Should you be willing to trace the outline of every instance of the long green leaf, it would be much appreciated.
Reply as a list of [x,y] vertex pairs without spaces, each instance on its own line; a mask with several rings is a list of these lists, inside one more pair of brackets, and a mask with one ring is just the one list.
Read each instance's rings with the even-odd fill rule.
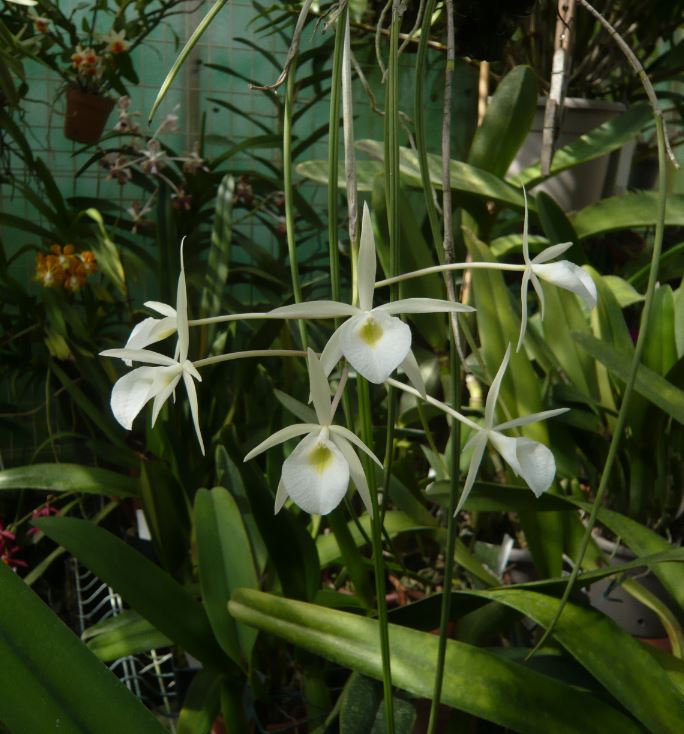
[[113,661],[125,656],[134,655],[157,648],[167,647],[173,644],[171,640],[160,632],[145,619],[133,610],[126,610],[116,616],[107,619],[85,630],[82,636],[88,647],[100,660],[107,662]]
[[[637,192],[604,199],[581,210],[574,217],[573,224],[580,239],[596,236],[611,231],[655,226],[658,195],[654,192]],[[684,226],[684,195],[671,194],[668,198],[665,219],[665,226]]]
[[61,734],[120,734],[125,731],[142,734],[163,734],[164,730],[154,717],[86,647],[42,601],[5,565],[0,563],[0,689],[0,719],[15,734],[34,734],[38,732],[57,731]]
[[[565,170],[602,156],[616,150],[635,137],[652,117],[652,111],[647,103],[635,105],[618,117],[608,121],[555,152],[548,176],[552,176]],[[540,164],[534,164],[515,175],[515,180],[531,188],[546,177],[541,175]]]
[[54,492],[79,492],[109,496],[140,496],[140,486],[137,479],[105,469],[66,463],[57,464],[51,463],[43,463],[26,466],[16,467],[0,471],[0,490],[33,489]]
[[496,90],[489,103],[484,117],[473,138],[467,160],[469,164],[503,177],[529,132],[537,107],[537,86],[535,73],[528,66],[516,66],[498,84]]
[[[621,704],[635,716],[654,734],[673,734],[684,720],[684,700],[663,670],[642,646],[607,617],[594,610],[568,603],[554,630],[554,636]],[[546,627],[550,624],[560,603],[557,599],[533,592],[517,590],[493,590],[481,592],[477,594],[512,607]]]
[[[575,688],[498,657],[484,650],[450,639],[447,643],[445,672],[442,699],[443,703],[522,733],[591,734],[608,731],[635,734],[641,729],[622,713],[596,698]],[[239,590],[233,594],[229,609],[236,618],[283,638],[296,645],[373,678],[382,679],[382,667],[377,641],[377,621],[359,616],[249,590]],[[395,685],[416,695],[427,698],[431,697],[438,640],[434,635],[389,624],[392,655],[392,677]]]
[[176,59],[161,86],[149,115],[148,124],[152,120],[157,110],[186,59],[208,27],[226,3],[228,0],[217,0],[212,7],[196,28]]
[[258,581],[250,543],[237,503],[228,491],[220,486],[211,490],[201,489],[196,493],[194,513],[201,587],[204,604],[215,635],[225,652],[239,665],[247,667],[256,637],[254,630],[234,621],[228,612],[227,605],[232,590],[239,587],[258,588]]
[[[642,365],[638,368],[635,385],[635,390],[641,395],[663,410],[684,426],[684,391],[677,387],[653,370]],[[580,346],[622,380],[626,381],[629,369],[629,361],[624,354],[618,351],[603,341],[588,334],[573,333],[573,336]]]
[[208,254],[204,288],[202,293],[200,313],[202,317],[216,316],[221,313],[222,303],[222,297],[228,277],[232,236],[232,211],[233,207],[235,182],[233,176],[226,174],[221,181],[217,192],[213,225],[211,237],[211,245]]
[[47,535],[65,548],[103,581],[110,585],[142,616],[161,632],[200,660],[207,666],[222,670],[231,669],[231,663],[220,651],[203,607],[188,591],[152,562],[114,535],[84,520],[63,517],[40,518],[33,523]]
[[187,691],[179,717],[176,729],[176,734],[207,734],[211,729],[220,709],[220,697],[222,681],[222,677],[205,670],[200,670],[194,677]]

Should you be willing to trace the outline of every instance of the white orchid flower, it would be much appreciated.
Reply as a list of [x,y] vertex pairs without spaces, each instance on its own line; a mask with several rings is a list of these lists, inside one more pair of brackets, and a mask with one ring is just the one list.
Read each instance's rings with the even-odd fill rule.
[[[177,310],[168,304],[154,301],[148,301],[143,304],[148,308],[160,314],[163,318],[149,317],[135,325],[126,344],[125,349],[143,349],[149,345],[167,338],[177,331]],[[131,360],[125,360],[127,366],[131,365]]]
[[527,320],[527,291],[530,280],[539,298],[542,321],[544,314],[544,295],[539,278],[560,287],[573,292],[581,298],[590,310],[596,306],[597,300],[597,289],[590,275],[580,267],[567,260],[551,263],[550,260],[559,256],[568,250],[574,243],[568,242],[554,245],[544,250],[531,260],[529,256],[528,227],[528,211],[526,190],[523,186],[523,192],[525,201],[523,239],[523,254],[525,265],[521,286],[521,303],[522,307],[521,322],[521,329],[516,351],[520,349],[525,335]]
[[494,425],[495,411],[502,381],[510,358],[511,348],[509,344],[500,367],[490,387],[485,404],[484,426],[475,426],[477,430],[464,447],[464,451],[473,450],[465,483],[456,510],[456,514],[462,508],[473,486],[488,440],[513,470],[516,476],[521,476],[537,497],[547,490],[553,481],[556,469],[554,456],[546,446],[529,438],[505,436],[501,431],[554,417],[568,411],[566,407],[533,414]]
[[[158,336],[159,326],[165,319],[147,319],[158,323],[149,327],[142,327],[138,332],[134,329],[125,348],[105,350],[100,355],[119,358],[128,363],[141,362],[147,365],[137,368],[123,376],[115,383],[111,397],[111,408],[116,419],[125,429],[130,430],[134,419],[148,402],[153,399],[152,422],[154,426],[162,406],[173,393],[181,378],[186,388],[195,430],[203,455],[205,451],[199,425],[197,394],[193,380],[202,381],[199,372],[188,358],[189,340],[189,330],[187,312],[187,297],[183,256],[183,243],[181,243],[181,271],[178,282],[176,310],[165,304],[154,304],[166,309],[168,319],[173,318],[178,336],[175,359],[141,347],[165,337]],[[158,330],[153,339],[149,339],[154,327]]]
[[372,515],[371,498],[366,478],[359,458],[354,450],[352,444],[363,451],[382,467],[381,463],[369,448],[353,433],[344,427],[332,424],[334,410],[332,405],[328,381],[321,364],[313,351],[308,349],[308,368],[311,394],[318,422],[293,425],[278,431],[246,454],[244,461],[248,461],[268,449],[297,436],[306,435],[284,462],[275,500],[275,513],[279,512],[288,496],[301,508],[311,514],[324,515],[330,513],[342,500],[347,490],[350,478],[360,495],[368,511]]
[[369,209],[364,203],[358,262],[358,306],[333,301],[321,300],[281,307],[269,312],[269,317],[298,318],[320,318],[349,317],[331,336],[321,355],[321,364],[327,377],[343,355],[356,371],[372,383],[382,384],[396,368],[402,368],[421,395],[425,396],[425,386],[416,360],[411,350],[411,332],[409,326],[393,314],[406,314],[474,311],[472,307],[450,301],[430,298],[412,298],[399,300],[372,308],[376,269],[376,251]]

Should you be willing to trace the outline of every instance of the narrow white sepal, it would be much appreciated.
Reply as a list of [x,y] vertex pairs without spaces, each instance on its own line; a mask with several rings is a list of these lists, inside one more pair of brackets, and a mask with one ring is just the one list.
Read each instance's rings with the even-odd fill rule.
[[178,281],[177,294],[176,313],[178,337],[177,358],[179,362],[183,362],[187,359],[189,347],[189,331],[187,307],[187,296],[184,265],[184,243],[186,238],[184,236],[181,241],[180,252],[180,261],[181,269]]
[[198,441],[201,449],[202,455],[205,455],[205,449],[199,422],[199,410],[196,390],[191,372],[185,368],[183,371],[183,379],[188,396],[193,424]]
[[134,349],[117,348],[105,350],[99,353],[100,356],[113,357],[136,362],[141,362],[153,365],[170,366],[177,364],[176,360],[169,357],[150,350],[142,349]]
[[166,317],[176,317],[176,309],[169,305],[161,302],[153,301],[144,301],[144,306]]
[[359,306],[362,311],[368,311],[372,309],[376,270],[376,250],[370,214],[368,206],[364,201],[357,268],[357,282],[359,301]]
[[275,501],[274,510],[274,514],[277,514],[282,508],[284,504],[288,497],[287,491],[281,479],[278,485]]
[[320,364],[327,378],[343,356],[340,344],[340,335],[343,324],[333,332],[333,333],[326,344],[320,356]]
[[154,426],[160,411],[166,401],[173,393],[181,377],[183,371],[180,365],[165,367],[157,367],[155,370],[155,381],[153,387],[155,395],[153,404],[151,425]]
[[[320,432],[305,437],[283,464],[281,480],[290,498],[301,508],[310,514],[327,515],[342,501],[348,487],[350,475],[349,465],[340,450],[331,440],[322,438]],[[318,452],[323,452],[326,457],[325,462],[320,462]]]
[[330,387],[327,378],[319,361],[312,349],[308,347],[307,354],[307,358],[310,388],[310,392],[317,418],[319,423],[323,426],[329,425],[332,421]]
[[484,418],[485,428],[489,429],[493,426],[495,414],[496,404],[498,400],[501,385],[510,359],[511,347],[509,343],[499,368],[491,385],[487,395],[485,406],[485,414]]
[[563,254],[572,247],[573,243],[571,241],[550,246],[537,255],[531,261],[532,265],[541,264],[545,263],[558,257]]
[[521,417],[493,426],[494,430],[501,431],[549,419],[567,412],[571,409],[568,408],[557,408],[528,415],[528,416]]
[[468,448],[472,447],[473,452],[470,460],[468,472],[454,515],[458,514],[464,505],[474,484],[485,449],[487,442],[487,433],[484,431],[479,431],[471,438],[464,448],[464,452]]
[[293,304],[276,308],[266,313],[263,317],[270,318],[279,318],[288,319],[293,318],[316,319],[336,318],[339,317],[352,316],[359,313],[359,309],[349,304],[341,303],[336,301],[324,300],[316,300],[303,303]]
[[409,380],[415,388],[420,394],[423,399],[427,399],[426,387],[418,364],[412,350],[409,350],[408,354],[400,366],[406,374]]
[[371,450],[359,437],[344,426],[336,425],[331,425],[329,428],[331,434],[337,434],[356,446],[365,453],[381,468],[383,468],[383,464]]
[[383,383],[404,360],[411,346],[411,331],[407,324],[397,318],[384,313],[377,313],[373,311],[355,316],[344,323],[340,328],[340,347],[343,354],[360,375],[376,385]]
[[370,493],[365,473],[360,460],[350,443],[340,435],[331,434],[331,439],[340,450],[347,461],[349,465],[351,478],[364,504],[369,515],[373,518],[373,511]]
[[518,342],[516,348],[516,352],[520,350],[525,337],[527,322],[527,296],[528,284],[531,276],[531,272],[528,268],[523,274],[521,284],[521,324]]
[[[164,339],[176,332],[176,318],[174,313],[174,317],[167,317],[160,319],[152,317],[147,318],[135,325],[124,348],[128,349],[142,349],[151,344],[155,343]],[[132,360],[124,360],[130,367]]]
[[306,433],[319,432],[321,427],[317,424],[294,424],[278,431],[253,448],[244,458],[245,462],[255,457],[266,450],[290,439]]
[[476,310],[472,307],[461,303],[441,299],[425,298],[417,298],[412,298],[402,299],[378,306],[373,309],[373,313],[382,312],[390,314],[413,314],[436,313],[459,312],[472,312]]

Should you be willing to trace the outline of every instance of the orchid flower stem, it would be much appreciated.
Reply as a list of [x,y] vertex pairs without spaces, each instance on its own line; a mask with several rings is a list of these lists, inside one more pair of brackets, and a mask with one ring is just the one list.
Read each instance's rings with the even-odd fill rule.
[[433,434],[431,430],[423,407],[421,401],[416,401],[416,407],[419,419],[424,431],[426,439],[430,448],[435,456],[435,457],[439,459],[445,474],[447,473],[447,467],[435,442]]
[[403,281],[432,274],[453,271],[476,269],[484,269],[517,272],[524,272],[527,266],[523,264],[516,264],[489,262],[476,262],[474,263],[451,263],[433,266],[424,268],[381,280],[375,282],[375,288],[390,286]]
[[327,192],[328,196],[328,232],[331,287],[333,300],[339,301],[341,297],[339,272],[338,231],[338,200],[339,138],[340,116],[340,100],[343,42],[345,29],[347,9],[346,4],[336,20],[334,49],[332,67],[330,108],[328,142],[328,166],[329,176]]
[[[620,408],[596,494],[576,559],[557,611],[554,617],[539,641],[525,659],[532,657],[541,647],[552,633],[571,594],[581,568],[584,557],[591,540],[591,536],[608,484],[617,455],[618,448],[624,432],[633,389],[645,344],[657,280],[663,240],[666,204],[667,200],[667,150],[665,130],[662,116],[654,101],[653,105],[658,151],[659,181],[655,231],[649,276],[641,320],[642,325],[635,345],[634,352]],[[653,91],[645,74],[640,77],[648,94]],[[606,21],[583,0],[582,5],[589,8],[605,26]],[[615,39],[615,30],[608,24],[609,29]]]
[[193,362],[194,367],[200,368],[223,362],[247,358],[276,357],[302,357],[306,358],[308,352],[297,350],[286,350],[270,349],[268,350],[251,350],[231,353],[204,358]]
[[[388,621],[385,594],[385,570],[383,557],[382,528],[378,498],[378,490],[375,469],[365,454],[362,458],[368,482],[372,508],[371,535],[376,594],[376,602],[379,625],[385,707],[386,720],[388,732],[393,731],[393,708]],[[372,451],[373,445],[373,431],[370,398],[368,384],[364,378],[358,376],[357,387],[361,424],[362,440]]]
[[188,326],[200,326],[212,324],[246,320],[261,319],[270,318],[267,312],[249,312],[247,313],[242,313],[228,314],[191,320],[188,321]]
[[[293,56],[287,79],[283,119],[283,160],[284,200],[287,244],[290,263],[292,288],[295,303],[301,303],[302,297],[296,248],[296,241],[294,207],[293,196],[294,192],[292,176],[293,165],[292,158],[292,139],[293,105],[295,90],[297,57]],[[301,342],[305,351],[308,345],[305,322],[299,319],[298,323]]]
[[[435,243],[440,243],[441,235],[437,209],[435,205],[434,190],[430,178],[427,155],[428,148],[426,142],[423,91],[425,87],[424,74],[431,23],[435,5],[435,0],[427,0],[424,10],[416,59],[414,110],[414,118],[416,147],[418,152],[420,173],[426,208],[432,236]],[[437,251],[440,262],[443,262],[443,251],[437,246]]]
[[[438,720],[439,707],[442,691],[446,652],[446,646],[450,623],[455,546],[458,527],[456,516],[456,509],[459,496],[460,455],[461,433],[459,420],[454,420],[451,427],[450,448],[450,492],[447,513],[447,540],[444,558],[444,575],[440,617],[440,629],[433,694],[427,732],[431,734],[435,734]],[[452,398],[456,405],[460,405],[461,394],[460,363],[455,341],[455,335],[451,332],[450,347],[450,365]]]
[[391,385],[409,394],[419,398],[439,409],[454,418],[461,423],[476,431],[480,431],[482,427],[459,412],[449,405],[429,396],[423,397],[418,390],[399,381],[390,378],[385,381]]

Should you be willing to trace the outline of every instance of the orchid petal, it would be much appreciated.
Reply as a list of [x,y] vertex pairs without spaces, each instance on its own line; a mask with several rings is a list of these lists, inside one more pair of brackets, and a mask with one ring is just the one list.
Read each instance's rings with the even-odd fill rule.
[[307,351],[307,357],[310,389],[311,397],[319,423],[323,426],[329,425],[332,421],[330,387],[327,378],[319,361],[314,352],[309,348]]
[[409,380],[419,393],[423,399],[426,399],[426,387],[418,363],[411,349],[401,364],[400,367],[406,374]]
[[490,434],[490,439],[497,450],[512,468],[516,474],[522,477],[537,498],[550,487],[555,476],[556,469],[554,455],[545,445],[527,438],[511,438],[492,430]]
[[390,314],[410,314],[433,313],[460,312],[472,312],[476,310],[472,307],[461,303],[441,299],[425,298],[410,298],[406,299],[402,299],[378,306],[372,310],[372,313],[382,312]]
[[248,461],[267,450],[290,439],[306,433],[320,432],[321,427],[317,424],[294,424],[278,431],[259,444],[254,448],[245,456],[244,461]]
[[110,405],[115,419],[127,430],[131,430],[133,421],[148,401],[153,397],[154,393],[152,389],[155,381],[155,367],[146,366],[137,368],[120,378],[113,386]]
[[494,421],[496,404],[498,400],[501,384],[510,359],[511,347],[509,343],[502,361],[488,392],[485,405],[485,415],[484,420],[485,424],[485,428],[489,429],[493,427]]
[[169,305],[161,302],[153,301],[146,301],[144,304],[145,307],[158,313],[166,317],[176,317],[176,309]]
[[348,316],[353,316],[359,313],[359,309],[354,306],[336,301],[326,300],[315,300],[303,303],[293,304],[276,308],[263,315],[266,318],[301,319],[319,319],[334,318]]
[[155,368],[155,380],[153,388],[155,395],[153,404],[151,426],[155,424],[159,413],[164,404],[174,391],[181,378],[182,373],[182,369],[180,365],[176,364],[175,366],[159,367]]
[[528,268],[523,274],[521,285],[521,325],[518,343],[516,347],[516,352],[519,351],[525,337],[527,322],[527,294],[528,286],[531,275],[531,272]]
[[518,427],[540,421],[549,419],[567,412],[571,409],[567,408],[557,408],[514,419],[497,425],[493,427],[493,430],[500,431]]
[[99,352],[100,356],[119,358],[123,360],[129,360],[146,363],[154,365],[167,366],[171,366],[178,363],[168,356],[160,354],[151,350],[141,349],[124,349],[110,349]]
[[329,428],[331,434],[335,434],[343,438],[353,444],[365,453],[381,468],[384,468],[382,463],[365,443],[355,434],[345,427],[338,425],[331,425]]
[[320,363],[326,377],[330,375],[335,366],[343,356],[340,344],[340,335],[343,324],[335,330],[325,346],[320,357]]
[[371,312],[360,314],[345,322],[340,328],[340,346],[343,354],[360,375],[376,385],[383,383],[404,360],[410,349],[411,343],[411,332],[409,326],[397,318],[381,313]]
[[530,261],[532,265],[545,263],[558,257],[564,253],[573,246],[573,242],[566,242],[547,247]]
[[205,449],[200,427],[199,422],[199,412],[198,403],[195,385],[193,379],[189,370],[185,369],[183,371],[183,379],[189,399],[191,414],[196,435],[200,445],[202,455],[205,455]]
[[[142,349],[150,344],[155,343],[164,339],[176,332],[176,318],[174,313],[173,317],[167,317],[160,319],[149,317],[135,325],[129,337],[125,347],[127,349]],[[133,360],[124,360],[129,367]]]
[[542,321],[544,317],[545,305],[544,294],[542,286],[533,269],[530,275],[530,279],[534,289],[538,297],[540,304],[540,312]]
[[301,508],[311,514],[325,515],[331,512],[342,500],[347,490],[350,477],[350,467],[339,448],[330,440],[323,438],[320,433],[306,436],[283,463],[281,480],[290,498]]
[[589,309],[593,309],[596,305],[597,299],[596,285],[590,275],[580,267],[569,261],[565,260],[559,262],[537,265],[533,265],[533,271],[541,278],[557,286],[573,292],[583,299]]
[[176,312],[178,336],[178,361],[183,362],[187,359],[189,346],[189,330],[187,308],[187,298],[183,251],[184,247],[185,237],[182,238],[180,250],[180,261],[181,269],[178,281],[177,294]]
[[525,265],[529,265],[530,261],[529,252],[529,244],[528,229],[529,217],[527,196],[525,186],[522,187],[524,199],[524,213],[523,236],[522,246]]
[[331,440],[341,451],[349,466],[351,478],[370,516],[373,517],[373,510],[369,488],[365,474],[360,460],[350,443],[340,435],[331,435]]
[[454,516],[461,510],[465,503],[473,486],[480,466],[487,442],[487,435],[486,431],[478,431],[470,440],[466,446],[470,446],[473,450],[466,479],[455,511]]
[[284,504],[288,497],[287,491],[281,479],[278,485],[275,501],[274,510],[274,514],[277,514],[282,508]]
[[376,270],[376,250],[370,214],[368,206],[364,201],[357,267],[357,281],[359,306],[362,311],[369,311],[372,307]]

